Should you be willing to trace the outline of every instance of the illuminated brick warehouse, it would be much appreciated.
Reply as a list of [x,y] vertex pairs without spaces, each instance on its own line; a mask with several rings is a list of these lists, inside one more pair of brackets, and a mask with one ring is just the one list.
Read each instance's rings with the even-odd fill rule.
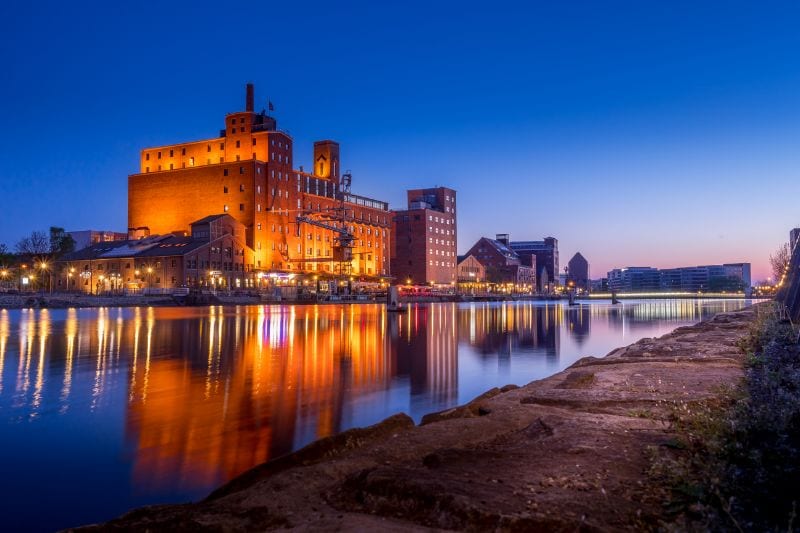
[[293,138],[277,128],[277,120],[265,111],[254,112],[254,88],[247,84],[245,111],[226,114],[224,127],[218,137],[141,150],[140,172],[128,177],[128,232],[137,238],[187,232],[192,222],[211,215],[228,214],[243,225],[245,243],[253,252],[253,264],[246,267],[258,278],[304,274],[320,277],[345,276],[364,281],[379,281],[389,275],[388,251],[391,221],[387,203],[350,193],[351,175],[341,170],[338,143],[329,139],[313,143],[313,172],[293,168]]
[[408,208],[393,211],[391,254],[391,271],[397,283],[443,285],[454,285],[456,281],[457,243],[456,190],[444,187],[407,190]]

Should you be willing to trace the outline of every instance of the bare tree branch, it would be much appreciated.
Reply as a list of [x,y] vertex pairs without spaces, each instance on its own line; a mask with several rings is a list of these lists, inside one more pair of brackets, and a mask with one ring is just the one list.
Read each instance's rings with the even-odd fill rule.
[[773,274],[773,278],[777,284],[789,263],[791,256],[791,251],[788,243],[783,243],[774,253],[770,255],[769,259]]

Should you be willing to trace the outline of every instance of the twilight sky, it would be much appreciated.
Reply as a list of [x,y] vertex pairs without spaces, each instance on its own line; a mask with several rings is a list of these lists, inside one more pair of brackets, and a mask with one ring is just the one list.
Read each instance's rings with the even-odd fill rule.
[[428,2],[185,2],[166,7],[156,2],[13,2],[0,19],[0,52],[5,72],[0,88],[0,243],[12,244],[31,231],[57,225],[70,229],[126,229],[127,175],[137,170],[138,152],[143,147],[217,136],[225,113],[244,109],[244,83],[255,82],[257,110],[272,100],[279,125],[295,138],[295,164],[309,166],[313,139],[332,138],[342,143],[342,167],[353,171],[353,191],[403,206],[405,188],[444,185],[457,189],[460,207],[458,249],[465,252],[479,236],[506,233],[519,240],[558,237],[563,265],[578,250],[589,260],[593,278],[616,266],[667,266],[752,261],[754,280],[768,276],[767,257],[800,221],[800,55],[800,4],[761,2],[494,2]]

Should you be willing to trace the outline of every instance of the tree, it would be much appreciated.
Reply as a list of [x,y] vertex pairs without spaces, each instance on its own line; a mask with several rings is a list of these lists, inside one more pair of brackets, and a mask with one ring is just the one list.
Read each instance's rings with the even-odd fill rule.
[[49,240],[50,244],[50,251],[57,256],[60,256],[74,251],[75,243],[73,237],[65,232],[64,228],[58,227],[49,227],[50,236]]
[[0,243],[0,267],[9,265],[13,259],[13,254],[10,252],[5,244]]
[[783,243],[769,258],[773,274],[773,278],[776,283],[779,282],[789,263],[791,256],[791,251],[788,243]]
[[18,253],[22,254],[33,255],[48,254],[51,249],[48,237],[44,232],[33,231],[30,236],[25,237],[18,242],[15,247]]

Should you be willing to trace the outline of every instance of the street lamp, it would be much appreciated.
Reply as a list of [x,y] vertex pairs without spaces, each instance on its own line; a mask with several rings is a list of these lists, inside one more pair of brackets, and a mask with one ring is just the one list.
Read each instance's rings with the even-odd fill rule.
[[46,271],[48,274],[48,283],[49,291],[52,295],[52,285],[50,275],[50,273],[48,269],[48,263],[45,261],[43,261],[39,263],[39,268],[40,268],[42,272],[43,280],[44,282],[44,275]]
[[151,281],[153,269],[152,267],[148,266],[146,269],[148,276],[147,275],[148,281],[148,285],[147,290],[148,288],[148,294],[152,293],[151,292]]

